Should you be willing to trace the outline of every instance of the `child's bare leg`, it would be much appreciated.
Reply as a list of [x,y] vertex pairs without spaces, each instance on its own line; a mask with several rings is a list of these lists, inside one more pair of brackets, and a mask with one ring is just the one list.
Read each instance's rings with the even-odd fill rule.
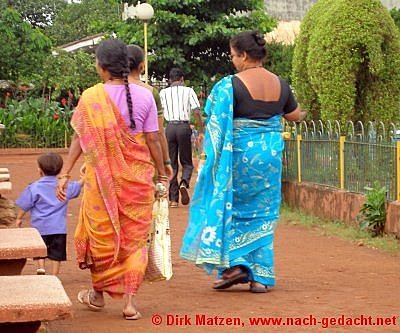
[[58,261],[52,260],[52,274],[54,275],[58,275],[60,270],[60,261]]
[[45,259],[39,259],[37,260],[38,266],[38,268],[43,269],[45,269]]
[[37,263],[37,274],[42,275],[46,274],[45,273],[45,259],[35,259],[35,260]]

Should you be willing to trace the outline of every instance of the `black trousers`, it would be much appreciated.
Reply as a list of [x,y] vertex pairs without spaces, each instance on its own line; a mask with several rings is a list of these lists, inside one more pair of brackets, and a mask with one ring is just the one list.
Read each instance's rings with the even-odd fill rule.
[[[189,123],[176,123],[172,122],[167,124],[166,131],[166,136],[168,143],[169,154],[173,171],[173,176],[170,182],[169,195],[169,200],[177,202],[179,201],[179,187],[182,182],[187,183],[184,185],[189,186],[193,170],[191,139],[192,130],[191,129]],[[182,168],[182,173],[180,182],[178,184],[178,157]]]

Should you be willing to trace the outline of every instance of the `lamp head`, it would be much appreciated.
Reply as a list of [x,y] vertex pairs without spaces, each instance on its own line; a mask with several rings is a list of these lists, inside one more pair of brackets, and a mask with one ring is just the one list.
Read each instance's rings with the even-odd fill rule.
[[146,3],[139,3],[136,7],[136,14],[137,18],[143,21],[150,21],[154,14],[154,10],[152,6],[150,4]]

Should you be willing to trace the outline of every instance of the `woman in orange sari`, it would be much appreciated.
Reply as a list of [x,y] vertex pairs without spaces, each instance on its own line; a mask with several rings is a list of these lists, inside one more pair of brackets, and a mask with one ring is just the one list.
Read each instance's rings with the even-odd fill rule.
[[147,253],[146,240],[152,217],[152,209],[154,198],[154,172],[153,161],[158,173],[158,181],[168,185],[158,133],[157,111],[153,96],[149,90],[144,87],[128,83],[129,68],[126,45],[121,40],[111,39],[101,43],[96,51],[96,68],[104,83],[98,84],[84,91],[72,118],[71,124],[75,132],[58,186],[57,191],[59,198],[63,201],[70,172],[82,151],[85,159],[85,178],[82,202],[79,219],[74,238],[77,255],[78,264],[81,269],[90,268],[92,282],[92,288],[80,291],[78,295],[78,301],[93,310],[101,310],[105,305],[103,295],[104,291],[114,298],[126,297],[122,315],[127,319],[139,319],[142,315],[136,310],[135,295],[143,279],[147,263]]

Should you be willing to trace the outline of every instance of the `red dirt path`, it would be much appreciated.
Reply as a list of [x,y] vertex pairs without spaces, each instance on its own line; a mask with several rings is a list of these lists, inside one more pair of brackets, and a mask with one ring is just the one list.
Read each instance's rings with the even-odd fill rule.
[[[250,294],[244,285],[235,287],[225,292],[217,292],[210,288],[215,277],[206,275],[191,263],[183,260],[178,255],[188,216],[188,208],[182,207],[170,210],[170,218],[173,250],[174,276],[170,281],[154,283],[144,283],[137,296],[139,308],[144,317],[138,321],[125,321],[122,317],[122,302],[106,298],[106,308],[102,312],[94,313],[79,304],[76,299],[77,292],[81,289],[89,286],[90,278],[88,271],[80,271],[75,264],[72,236],[79,208],[79,198],[70,202],[68,220],[69,230],[68,253],[68,261],[61,266],[60,278],[73,304],[74,318],[50,323],[48,327],[49,332],[63,333],[68,332],[102,333],[135,332],[293,332],[400,332],[400,256],[386,254],[374,249],[359,247],[355,244],[333,237],[324,236],[318,229],[310,230],[298,225],[294,226],[281,221],[277,229],[275,245],[277,285],[268,294]],[[319,322],[316,326],[301,325],[295,326],[284,325],[272,327],[250,326],[249,317],[314,317],[321,322],[323,317],[356,317],[362,315],[367,316],[395,317],[397,326],[331,326],[325,330]],[[8,197],[15,199],[27,184],[37,179],[36,155],[4,153],[0,155],[0,167],[9,167],[13,185],[13,193]],[[195,315],[205,315],[209,317],[238,317],[243,321],[244,327],[218,326],[219,322],[209,326],[196,326]],[[190,318],[191,322],[186,325],[166,325],[167,315]],[[30,260],[24,270],[23,274],[35,274],[35,265]],[[163,322],[158,327],[152,323],[153,316],[159,314]],[[78,176],[78,165],[74,174]]]

